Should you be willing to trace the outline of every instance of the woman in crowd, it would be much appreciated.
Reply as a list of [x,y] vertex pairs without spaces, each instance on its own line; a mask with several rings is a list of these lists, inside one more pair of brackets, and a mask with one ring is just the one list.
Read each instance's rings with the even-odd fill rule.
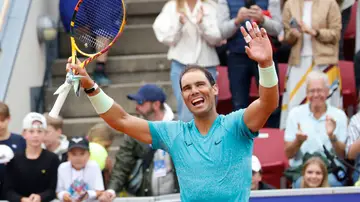
[[328,180],[328,174],[326,166],[322,159],[318,157],[313,157],[308,160],[305,163],[302,170],[302,173],[301,188],[312,188],[325,187],[329,187]]
[[313,70],[318,70],[322,71],[328,75],[330,90],[328,99],[328,103],[336,107],[342,108],[341,84],[339,67],[337,66],[338,60],[339,42],[341,30],[341,15],[339,6],[335,0],[287,0],[284,6],[283,15],[284,37],[284,41],[288,44],[292,46],[288,64],[288,69],[286,81],[286,88],[282,102],[282,110],[280,128],[285,128],[286,121],[288,112],[294,107],[307,102],[306,97],[305,77]]
[[189,121],[193,118],[183,101],[181,95],[181,88],[179,85],[179,79],[182,72],[188,64],[196,64],[207,68],[216,80],[216,66],[219,65],[219,61],[215,46],[221,42],[221,36],[216,19],[216,3],[211,0],[171,0],[165,4],[161,12],[157,17],[153,25],[154,32],[159,42],[169,46],[168,59],[171,60],[171,73],[170,73],[173,91],[177,100],[177,111],[179,115],[179,119],[183,121]]

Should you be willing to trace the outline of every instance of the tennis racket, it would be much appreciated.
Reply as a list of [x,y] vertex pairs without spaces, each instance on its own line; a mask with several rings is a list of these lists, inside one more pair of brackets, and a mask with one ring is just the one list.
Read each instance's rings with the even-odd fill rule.
[[[72,56],[71,57],[72,64],[76,64],[77,54],[78,53],[88,58],[82,62],[80,66],[84,68],[92,61],[109,50],[109,49],[121,35],[126,21],[126,15],[125,4],[123,0],[79,0],[75,7],[70,26],[70,39],[72,51],[71,52]],[[82,77],[76,75],[77,72],[69,71],[66,76],[65,82],[58,88],[54,94],[59,94],[49,114],[49,116],[57,118],[68,94],[73,86],[76,95],[80,96],[80,78]]]

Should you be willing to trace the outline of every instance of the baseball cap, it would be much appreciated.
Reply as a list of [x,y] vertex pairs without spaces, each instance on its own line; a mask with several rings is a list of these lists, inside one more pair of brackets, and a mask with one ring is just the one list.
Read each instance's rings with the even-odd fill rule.
[[127,95],[127,98],[131,100],[135,101],[139,104],[141,104],[147,101],[153,101],[151,102],[159,101],[162,103],[164,103],[166,99],[166,95],[162,89],[156,85],[152,84],[146,84],[140,88],[136,94],[131,94]]
[[[35,112],[31,112],[27,114],[23,120],[23,129],[43,128],[46,129],[47,127],[47,123],[45,117],[41,114]],[[39,122],[42,123],[38,126],[35,126],[34,123],[35,122]]]
[[257,157],[253,155],[252,158],[252,170],[256,172],[259,172],[261,169],[261,165],[259,159]]
[[89,150],[89,141],[84,137],[79,136],[75,136],[70,139],[68,149],[69,151],[74,148],[80,148],[86,150],[90,151]]

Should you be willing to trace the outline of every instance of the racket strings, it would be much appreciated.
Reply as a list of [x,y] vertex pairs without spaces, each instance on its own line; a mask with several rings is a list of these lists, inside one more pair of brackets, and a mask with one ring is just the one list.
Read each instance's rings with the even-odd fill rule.
[[79,7],[78,12],[75,18],[74,23],[74,30],[73,34],[74,38],[78,40],[77,45],[80,41],[85,48],[91,48],[102,49],[106,48],[111,41],[115,38],[119,31],[124,18],[123,5],[121,0],[84,0]]

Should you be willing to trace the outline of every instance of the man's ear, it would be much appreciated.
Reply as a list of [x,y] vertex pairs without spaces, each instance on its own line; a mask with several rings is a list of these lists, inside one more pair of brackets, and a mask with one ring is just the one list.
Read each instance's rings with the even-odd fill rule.
[[212,87],[214,94],[215,95],[217,96],[219,93],[218,85],[216,84],[215,83]]

